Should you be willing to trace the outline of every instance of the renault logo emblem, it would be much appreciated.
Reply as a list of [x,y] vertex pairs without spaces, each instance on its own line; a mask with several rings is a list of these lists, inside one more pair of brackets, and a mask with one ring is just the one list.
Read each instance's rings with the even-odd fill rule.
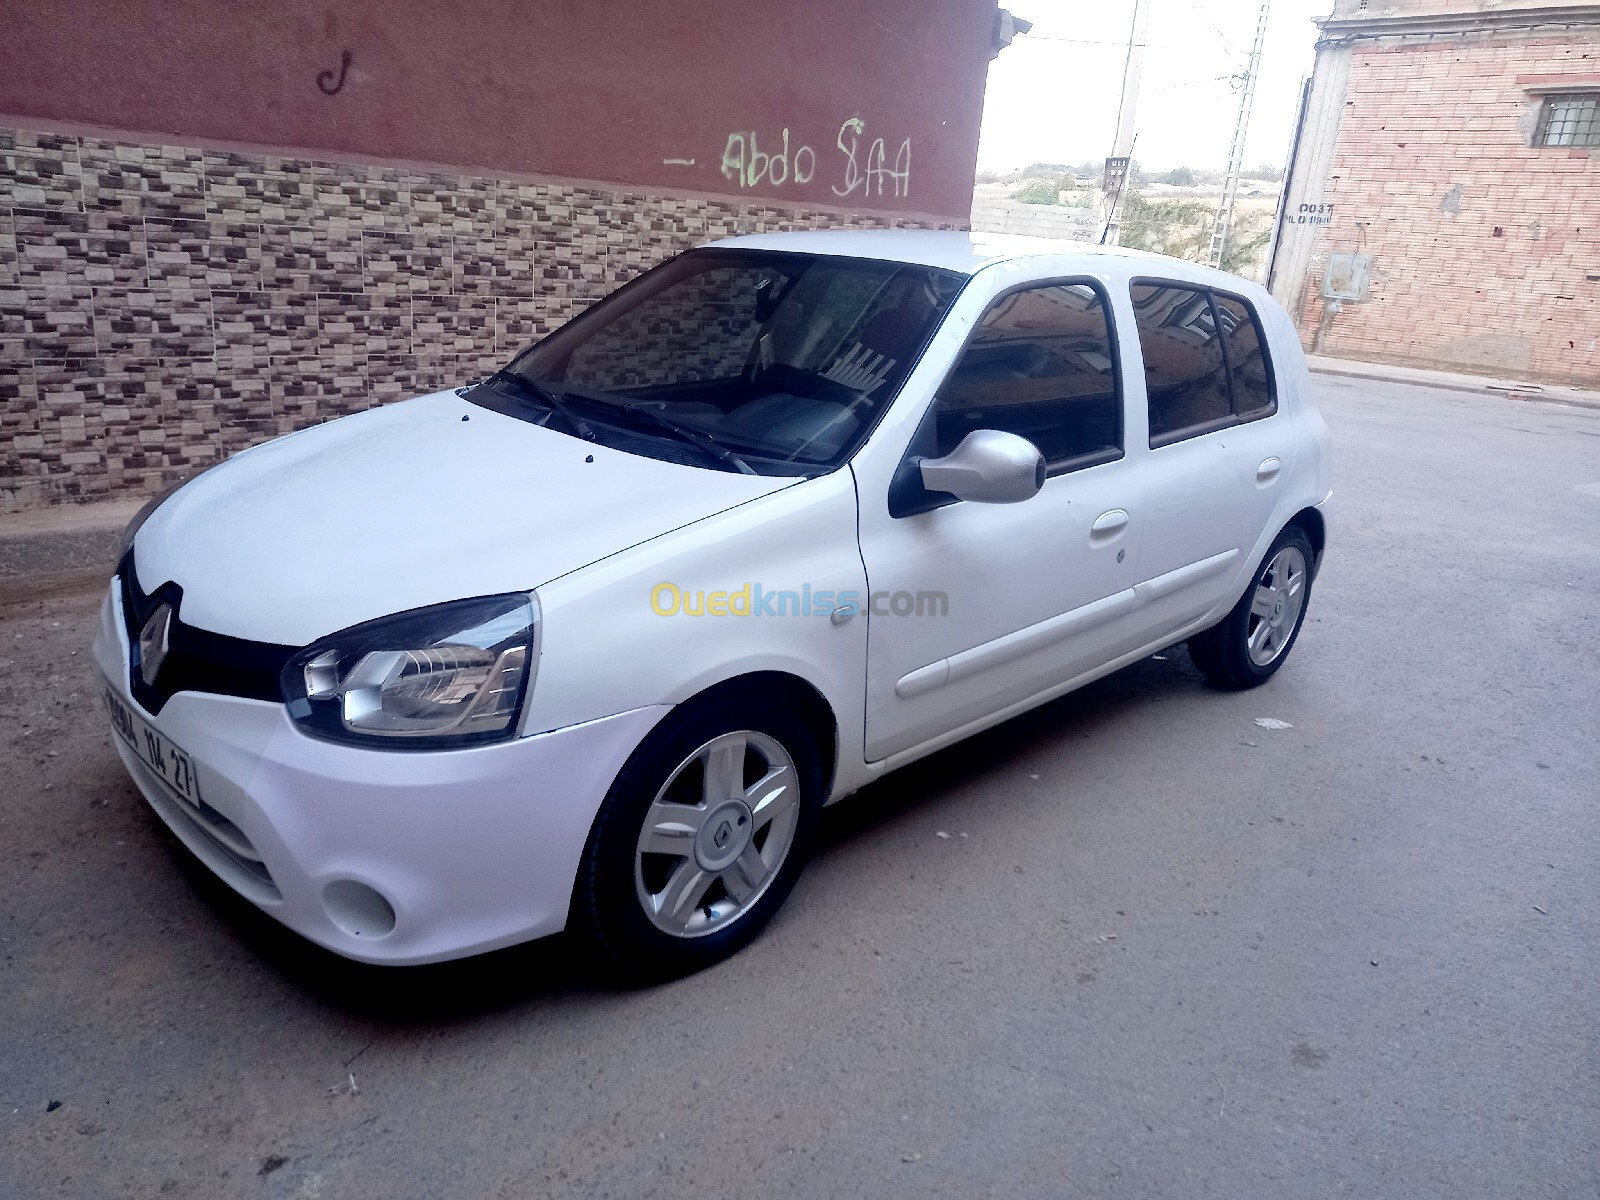
[[139,635],[139,672],[145,686],[153,686],[162,664],[169,651],[169,634],[173,608],[168,604],[162,604],[149,618]]

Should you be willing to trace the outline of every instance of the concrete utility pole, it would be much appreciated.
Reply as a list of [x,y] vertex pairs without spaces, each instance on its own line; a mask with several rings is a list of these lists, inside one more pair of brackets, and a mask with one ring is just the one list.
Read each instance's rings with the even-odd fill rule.
[[1124,78],[1111,157],[1107,161],[1106,173],[1107,189],[1105,197],[1106,221],[1101,241],[1106,244],[1117,244],[1120,230],[1118,215],[1122,198],[1128,184],[1131,171],[1131,153],[1136,131],[1136,110],[1146,38],[1150,0],[1134,0],[1134,9],[1125,64]]
[[1270,0],[1262,0],[1254,39],[1243,77],[1240,106],[1231,145],[1228,169],[1211,239],[1209,262],[1212,267],[1221,267],[1230,230],[1234,204],[1240,178],[1247,131],[1267,24]]

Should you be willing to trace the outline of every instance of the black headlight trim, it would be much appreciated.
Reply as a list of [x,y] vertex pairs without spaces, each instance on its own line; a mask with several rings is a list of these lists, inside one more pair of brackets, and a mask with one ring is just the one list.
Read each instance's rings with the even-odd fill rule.
[[[434,604],[367,621],[321,639],[293,653],[282,666],[279,691],[295,724],[307,735],[332,742],[391,751],[422,752],[466,748],[511,740],[518,735],[531,677],[537,666],[539,635],[537,601],[531,592],[514,592]],[[377,649],[415,648],[407,643],[420,643],[466,621],[491,619],[525,606],[531,608],[532,635],[521,667],[516,705],[504,729],[455,734],[444,732],[405,737],[352,730],[343,723],[339,699],[313,699],[306,694],[305,671],[307,664],[330,649],[346,649],[352,656]]]
[[[305,698],[303,665],[331,646],[357,641],[370,630],[392,633],[414,621],[423,627],[443,610],[462,612],[481,605],[485,612],[533,603],[531,593],[519,592],[432,605],[366,622],[302,647],[242,639],[194,627],[182,621],[183,588],[169,580],[148,593],[140,587],[131,547],[116,567],[123,622],[129,648],[129,688],[133,699],[147,712],[156,716],[178,692],[189,691],[287,704],[297,726],[310,736],[343,744],[407,751],[439,750],[492,743],[516,737],[538,651],[538,625],[523,669],[517,707],[506,729],[468,734],[402,738],[360,734],[346,729],[336,713]],[[140,668],[140,632],[163,603],[172,606],[173,617],[168,630],[168,650],[152,686],[144,682]]]

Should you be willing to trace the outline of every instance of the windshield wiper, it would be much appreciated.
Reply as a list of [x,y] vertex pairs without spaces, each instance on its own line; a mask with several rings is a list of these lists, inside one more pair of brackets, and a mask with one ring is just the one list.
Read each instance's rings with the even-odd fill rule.
[[741,457],[708,435],[673,420],[656,409],[644,406],[640,403],[628,403],[586,396],[585,399],[594,399],[617,411],[638,419],[642,419],[728,465],[741,473],[753,475],[759,474]]
[[599,439],[593,428],[567,404],[562,395],[514,371],[502,368],[490,375],[490,381],[508,383],[521,392],[544,405],[561,417],[574,433],[585,440],[598,443]]

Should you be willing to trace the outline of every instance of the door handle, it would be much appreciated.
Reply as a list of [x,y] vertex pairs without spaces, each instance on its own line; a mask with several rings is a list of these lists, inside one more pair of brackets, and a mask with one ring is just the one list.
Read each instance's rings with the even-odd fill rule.
[[1274,456],[1263,460],[1258,467],[1256,478],[1258,483],[1262,485],[1269,483],[1277,477],[1281,470],[1282,466],[1281,460]]
[[1104,513],[1095,520],[1091,528],[1090,540],[1093,544],[1110,540],[1119,535],[1129,522],[1129,514],[1123,509],[1114,509]]

